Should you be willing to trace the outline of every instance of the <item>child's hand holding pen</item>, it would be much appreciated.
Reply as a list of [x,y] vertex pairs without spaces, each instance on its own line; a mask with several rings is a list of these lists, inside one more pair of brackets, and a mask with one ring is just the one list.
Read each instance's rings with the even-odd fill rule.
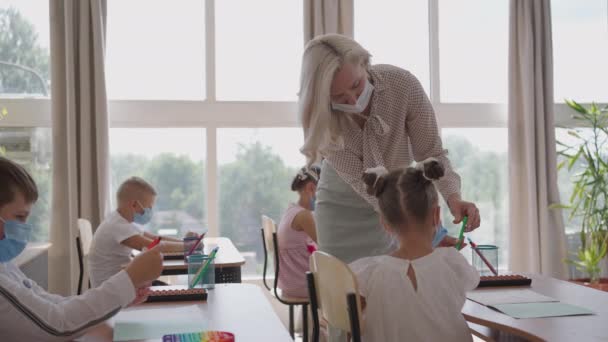
[[143,286],[136,289],[136,297],[133,301],[129,306],[131,306],[143,303],[146,301],[150,293],[151,292],[150,287],[152,284],[152,282],[148,282]]

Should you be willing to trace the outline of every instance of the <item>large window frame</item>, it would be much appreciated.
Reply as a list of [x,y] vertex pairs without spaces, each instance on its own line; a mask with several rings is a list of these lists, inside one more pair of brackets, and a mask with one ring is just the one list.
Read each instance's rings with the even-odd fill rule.
[[[110,127],[123,128],[196,127],[206,128],[206,170],[205,183],[207,188],[206,215],[210,236],[219,236],[219,204],[218,181],[217,130],[221,128],[294,127],[299,127],[296,115],[298,105],[294,102],[217,101],[216,97],[215,14],[215,0],[205,0],[206,100],[196,101],[152,100],[109,100]],[[508,128],[507,105],[494,103],[443,103],[440,98],[439,35],[439,0],[429,0],[429,21],[430,99],[434,108],[441,128]],[[10,109],[11,114],[2,119],[1,125],[5,127],[51,127],[50,98],[0,98],[0,104]],[[570,110],[565,104],[555,104],[555,124],[561,126],[575,126]],[[169,117],[166,113],[173,113]]]

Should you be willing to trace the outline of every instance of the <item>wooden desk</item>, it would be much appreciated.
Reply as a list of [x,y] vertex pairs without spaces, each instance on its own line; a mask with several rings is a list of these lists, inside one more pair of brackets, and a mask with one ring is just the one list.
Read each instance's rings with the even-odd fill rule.
[[527,319],[516,319],[472,301],[468,300],[462,310],[466,320],[474,324],[474,330],[490,338],[489,340],[500,340],[507,336],[514,336],[533,341],[608,341],[608,293],[568,282],[537,275],[529,275],[532,280],[531,289],[541,294],[555,298],[562,302],[587,308],[596,313],[595,315],[558,317]]
[[[204,253],[208,254],[214,246],[219,246],[218,252],[214,261],[215,265],[215,275],[216,283],[236,282],[241,283],[241,266],[245,264],[245,260],[233,244],[229,238],[222,237],[216,238],[203,238],[204,248]],[[187,265],[183,259],[178,260],[164,260],[162,275],[179,275],[188,273]]]
[[[222,284],[209,291],[207,302],[148,303],[124,309],[126,311],[134,311],[163,308],[177,309],[195,304],[200,308],[202,315],[209,319],[206,323],[207,330],[218,330],[232,332],[235,336],[235,340],[241,342],[249,342],[270,341],[283,342],[292,341],[288,332],[261,291],[259,286],[248,284]],[[91,331],[79,340],[89,342],[96,341],[111,341],[113,336],[113,329],[114,319],[111,319]]]

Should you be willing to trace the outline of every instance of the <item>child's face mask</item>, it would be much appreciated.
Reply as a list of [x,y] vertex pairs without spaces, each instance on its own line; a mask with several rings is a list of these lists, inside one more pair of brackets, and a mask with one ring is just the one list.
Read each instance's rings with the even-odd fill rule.
[[4,238],[0,242],[0,262],[7,262],[13,259],[23,251],[30,237],[32,229],[31,225],[27,223],[14,220],[6,220],[0,216],[0,221],[4,222]]
[[153,216],[153,213],[152,208],[145,208],[138,200],[137,202],[142,209],[143,209],[143,213],[139,214],[141,213],[136,212],[134,215],[134,222],[141,225],[145,225],[150,222]]
[[444,239],[448,232],[446,228],[441,225],[441,223],[440,223],[435,233],[432,243],[432,247],[435,248],[437,247],[440,242]]

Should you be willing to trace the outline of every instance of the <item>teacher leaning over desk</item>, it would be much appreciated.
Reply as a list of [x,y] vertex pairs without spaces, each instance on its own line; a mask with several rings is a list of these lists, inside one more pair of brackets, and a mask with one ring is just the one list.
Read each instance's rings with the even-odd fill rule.
[[[308,43],[303,54],[298,110],[299,119],[303,125],[305,141],[301,151],[306,157],[309,165],[322,159],[321,177],[318,183],[314,216],[316,221],[319,249],[335,256],[347,263],[363,257],[389,253],[392,247],[391,239],[380,224],[377,200],[366,193],[365,186],[361,178],[365,169],[383,166],[389,170],[408,166],[414,161],[421,161],[431,157],[438,159],[445,167],[446,175],[435,184],[447,203],[456,223],[461,222],[464,216],[468,216],[467,232],[480,226],[479,212],[475,204],[462,200],[460,195],[461,187],[460,177],[452,169],[451,164],[443,147],[433,109],[421,85],[414,75],[407,71],[392,65],[370,65],[370,52],[350,38],[335,33],[316,37]],[[446,236],[441,245],[454,245],[457,239]]]

